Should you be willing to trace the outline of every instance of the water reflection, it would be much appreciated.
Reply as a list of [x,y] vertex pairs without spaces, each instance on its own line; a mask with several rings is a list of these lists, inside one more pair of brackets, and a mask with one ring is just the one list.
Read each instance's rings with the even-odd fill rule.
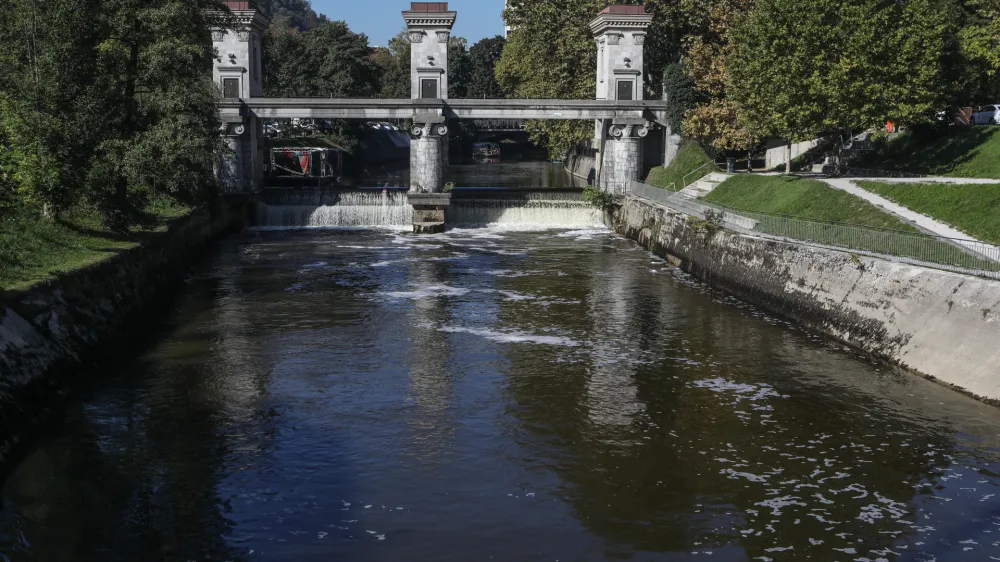
[[546,232],[467,230],[431,237],[345,231],[252,233],[228,243],[192,275],[155,345],[74,406],[57,429],[33,446],[4,483],[0,551],[12,560],[411,560],[693,559],[750,560],[986,560],[1000,555],[996,506],[1000,418],[995,411],[921,379],[887,370],[698,284],[623,240],[600,231]]

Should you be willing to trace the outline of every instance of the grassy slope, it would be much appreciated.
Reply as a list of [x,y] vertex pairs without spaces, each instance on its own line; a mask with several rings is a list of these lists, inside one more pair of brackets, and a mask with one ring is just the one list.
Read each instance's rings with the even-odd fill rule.
[[941,132],[928,133],[908,132],[895,139],[881,150],[858,164],[862,167],[895,170],[926,175],[940,175],[954,177],[987,178],[1000,179],[1000,126],[981,126],[972,128],[951,127]]
[[[672,184],[676,185],[675,190],[683,189],[683,177],[704,165],[713,163],[712,159],[693,141],[683,141],[677,156],[666,169],[662,166],[651,169],[646,182],[652,185],[663,187],[668,187]],[[705,169],[705,173],[718,170],[714,167],[710,166]],[[696,179],[695,174],[688,178],[689,180]]]
[[12,213],[0,219],[0,290],[21,289],[64,272],[90,265],[152,238],[165,231],[170,221],[190,213],[188,209],[174,205],[157,205],[150,209],[155,221],[155,225],[125,234],[116,234],[104,230],[96,213],[92,211],[76,210],[66,215],[58,222],[43,219],[35,213]]
[[783,176],[737,175],[723,183],[707,196],[706,200],[736,209],[802,217],[817,220],[917,232],[915,228],[859,198],[815,180]]
[[984,241],[1000,244],[1000,185],[953,185],[931,184],[894,184],[874,182],[858,182],[861,187],[915,211],[939,220]]

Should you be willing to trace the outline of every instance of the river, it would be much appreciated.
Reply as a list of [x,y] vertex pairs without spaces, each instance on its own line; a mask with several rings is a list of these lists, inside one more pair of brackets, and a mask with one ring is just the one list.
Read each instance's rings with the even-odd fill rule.
[[249,232],[220,243],[188,276],[174,304],[145,346],[130,350],[17,458],[2,488],[0,551],[8,561],[103,561],[650,560],[1000,560],[1000,412],[916,376],[895,371],[711,289],[603,228],[538,230],[495,227],[419,237],[404,232],[324,229]]

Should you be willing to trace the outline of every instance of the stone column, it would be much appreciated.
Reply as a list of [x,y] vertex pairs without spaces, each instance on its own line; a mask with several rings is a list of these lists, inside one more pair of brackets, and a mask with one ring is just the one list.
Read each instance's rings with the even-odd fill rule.
[[641,139],[648,135],[649,129],[647,125],[615,124],[610,127],[611,139],[607,141],[603,157],[602,176],[601,186],[614,193],[626,193],[632,181],[638,179],[643,168],[641,144]]
[[217,165],[216,172],[220,186],[224,193],[240,193],[249,192],[253,186],[254,175],[252,167],[254,160],[252,141],[246,123],[225,123],[220,130],[228,150],[221,157]]
[[411,130],[413,137],[411,141],[410,168],[410,193],[440,193],[443,189],[444,158],[442,154],[448,149],[445,143],[448,132],[447,126],[440,123],[428,123],[422,124],[416,123]]
[[408,200],[413,207],[413,224],[414,232],[420,234],[440,233],[444,231],[446,210],[450,203],[451,193],[443,193],[443,173],[445,166],[445,155],[447,151],[447,126],[442,123],[415,123],[411,131],[414,137],[411,142],[410,172],[411,184]]

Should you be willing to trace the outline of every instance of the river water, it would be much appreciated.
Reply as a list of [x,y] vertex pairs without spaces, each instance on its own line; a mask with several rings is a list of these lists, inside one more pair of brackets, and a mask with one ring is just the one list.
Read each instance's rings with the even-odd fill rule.
[[1000,560],[1000,413],[916,376],[895,372],[709,288],[604,229],[463,229],[424,238],[398,231],[296,230],[249,232],[223,242],[191,273],[151,342],[105,375],[17,459],[2,488],[0,550],[9,561],[101,561],[664,560]]

